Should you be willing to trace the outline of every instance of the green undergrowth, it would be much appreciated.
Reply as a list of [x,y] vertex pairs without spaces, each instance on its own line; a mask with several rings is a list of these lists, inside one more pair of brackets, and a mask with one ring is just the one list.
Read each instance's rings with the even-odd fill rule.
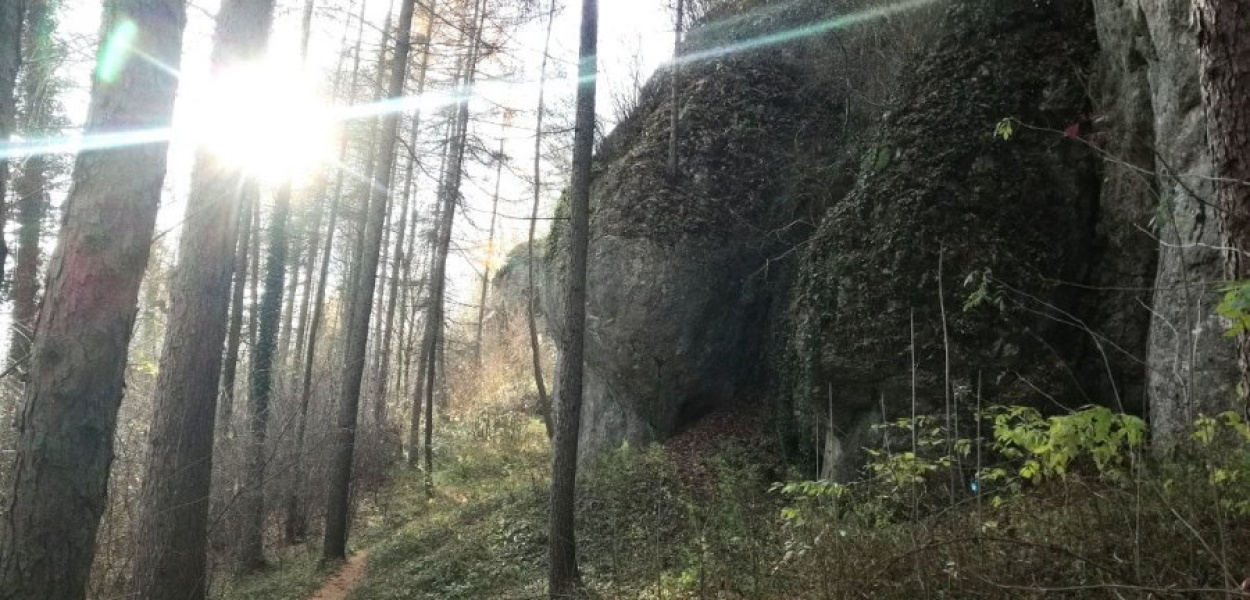
[[[1190,441],[1165,460],[1150,457],[1141,420],[1095,407],[1054,418],[1027,409],[1006,408],[984,414],[982,440],[949,440],[936,418],[924,417],[885,424],[897,446],[874,454],[861,482],[839,484],[793,475],[784,481],[759,467],[758,449],[709,444],[709,455],[677,463],[662,447],[623,448],[582,466],[578,503],[579,560],[588,597],[607,599],[924,598],[1171,598],[1234,597],[1250,563],[1250,427],[1234,414],[1197,421]],[[447,425],[433,497],[427,499],[419,476],[399,472],[383,509],[363,519],[370,556],[365,575],[349,599],[518,599],[544,596],[547,549],[548,450],[542,423],[522,414],[495,413]],[[302,586],[296,574],[287,579],[270,576],[273,585]],[[285,597],[253,590],[230,598]],[[292,559],[291,571],[312,567]]]
[[371,548],[365,577],[349,597],[354,600],[414,598],[513,598],[541,593],[540,581],[545,559],[545,502],[548,478],[547,444],[542,422],[520,413],[494,411],[446,423],[434,480],[434,492],[429,498],[420,485],[400,493],[417,517],[391,530],[388,537]]
[[270,565],[259,572],[241,577],[225,576],[209,596],[225,600],[297,600],[311,596],[321,584],[326,574],[318,567],[320,553],[310,545],[292,547],[270,555]]
[[[694,482],[657,446],[644,449],[625,447],[584,466],[578,497],[579,554],[583,579],[590,595],[607,598],[676,598],[678,593],[730,577],[761,593],[769,586],[765,555],[777,545],[774,526],[778,500],[764,493],[769,482],[745,459],[747,452],[729,448],[709,463],[711,478]],[[519,415],[513,419],[499,419],[491,426],[460,424],[448,449],[448,464],[437,473],[435,497],[424,503],[424,513],[372,548],[365,578],[351,596],[352,600],[493,598],[506,599],[541,597],[546,587],[548,455],[541,422]],[[740,555],[752,559],[736,565],[711,558],[718,555]]]
[[[223,600],[302,600],[312,596],[339,565],[321,563],[321,532],[313,532],[305,543],[268,549],[268,566],[254,573],[238,576],[224,568],[217,583],[213,585],[210,597]],[[426,512],[423,480],[406,469],[397,468],[388,478],[385,487],[360,493],[355,500],[357,507],[352,525],[349,552],[367,549],[391,537],[397,528],[423,516]]]

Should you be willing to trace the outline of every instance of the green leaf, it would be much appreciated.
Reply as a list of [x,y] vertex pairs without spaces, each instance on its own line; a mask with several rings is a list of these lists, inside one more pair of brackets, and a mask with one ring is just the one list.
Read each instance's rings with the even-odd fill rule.
[[994,134],[995,138],[1008,141],[1014,136],[1014,126],[1011,118],[1004,118],[997,123],[995,127]]

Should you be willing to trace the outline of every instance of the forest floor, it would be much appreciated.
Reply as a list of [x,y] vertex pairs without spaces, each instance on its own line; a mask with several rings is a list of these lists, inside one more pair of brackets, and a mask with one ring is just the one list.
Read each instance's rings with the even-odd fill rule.
[[368,550],[362,550],[357,552],[344,564],[339,568],[337,572],[326,581],[317,592],[312,595],[310,600],[345,600],[363,576],[368,556]]
[[[1073,474],[1042,484],[1001,485],[982,502],[960,497],[953,506],[939,476],[930,480],[907,469],[921,460],[910,454],[886,455],[875,477],[845,487],[805,479],[777,463],[758,411],[741,410],[707,416],[663,445],[619,449],[580,466],[577,512],[578,554],[583,584],[595,600],[647,600],[817,598],[912,599],[919,596],[956,598],[1123,597],[1115,590],[1132,589],[1154,598],[1243,597],[1237,588],[1250,555],[1250,453],[1237,454],[1236,487],[1213,488],[1204,471],[1189,464],[1157,465],[1155,474],[1134,479]],[[542,422],[522,412],[500,410],[443,421],[432,490],[426,488],[423,472],[395,467],[385,488],[368,493],[353,523],[353,560],[333,577],[317,569],[317,548],[291,548],[271,570],[215,596],[224,600],[511,600],[545,597],[550,453]]]

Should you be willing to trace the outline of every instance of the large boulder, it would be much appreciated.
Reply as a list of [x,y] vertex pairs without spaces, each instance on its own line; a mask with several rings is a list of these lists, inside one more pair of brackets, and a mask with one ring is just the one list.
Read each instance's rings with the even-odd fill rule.
[[[682,66],[678,94],[681,172],[674,180],[666,172],[671,104],[670,74],[661,71],[643,90],[638,107],[604,142],[597,156],[593,187],[582,440],[583,454],[625,442],[640,443],[667,438],[700,416],[735,401],[764,402],[769,362],[765,356],[775,314],[793,273],[797,245],[809,235],[824,208],[854,184],[846,150],[854,132],[861,131],[883,104],[893,73],[904,66],[898,49],[920,37],[894,35],[895,51],[884,52],[874,43],[907,26],[913,15],[882,19],[874,29],[832,32],[805,27],[877,2],[811,1],[782,3],[750,2],[754,9],[712,16],[692,35],[684,53],[695,59]],[[557,223],[552,232],[544,302],[559,340],[565,274],[563,225]]]
[[1071,365],[1086,343],[1071,319],[1087,277],[1099,201],[1099,161],[1085,140],[1091,108],[1085,80],[1098,53],[1090,4],[1081,0],[1046,0],[1038,2],[949,2],[939,41],[905,86],[902,106],[886,119],[874,145],[866,151],[857,187],[830,210],[804,252],[790,317],[786,412],[801,417],[795,433],[828,415],[825,473],[837,477],[851,477],[874,422],[912,412],[939,412],[948,401],[947,384],[967,407],[977,379],[992,402],[1009,404],[1042,400],[1070,404],[1089,402]]
[[[634,123],[623,124],[615,157],[600,157],[594,183],[588,285],[585,391],[582,434],[583,450],[662,439],[705,412],[737,398],[760,379],[759,348],[766,332],[770,287],[777,274],[768,265],[803,233],[809,199],[801,188],[802,170],[839,143],[840,133],[829,126],[824,112],[840,110],[835,100],[806,87],[801,71],[781,59],[733,57],[684,69],[681,94],[681,176],[674,183],[666,174],[668,109],[666,85],[649,85]],[[563,315],[564,261],[553,259],[546,301],[548,314]],[[560,255],[566,241],[559,226],[552,233],[551,251]],[[795,144],[778,144],[777,139],[796,140]],[[559,332],[560,318],[551,321]]]

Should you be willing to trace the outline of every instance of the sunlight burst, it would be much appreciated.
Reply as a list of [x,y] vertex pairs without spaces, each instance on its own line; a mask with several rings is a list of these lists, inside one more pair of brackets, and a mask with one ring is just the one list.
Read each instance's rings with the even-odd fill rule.
[[179,123],[179,128],[227,164],[248,169],[262,178],[275,181],[288,177],[300,179],[310,174],[330,158],[335,132],[335,120],[329,108],[321,100],[313,83],[300,75],[298,68],[284,68],[280,65],[261,64],[256,66],[232,69],[214,77],[210,87],[190,97],[185,123]]

